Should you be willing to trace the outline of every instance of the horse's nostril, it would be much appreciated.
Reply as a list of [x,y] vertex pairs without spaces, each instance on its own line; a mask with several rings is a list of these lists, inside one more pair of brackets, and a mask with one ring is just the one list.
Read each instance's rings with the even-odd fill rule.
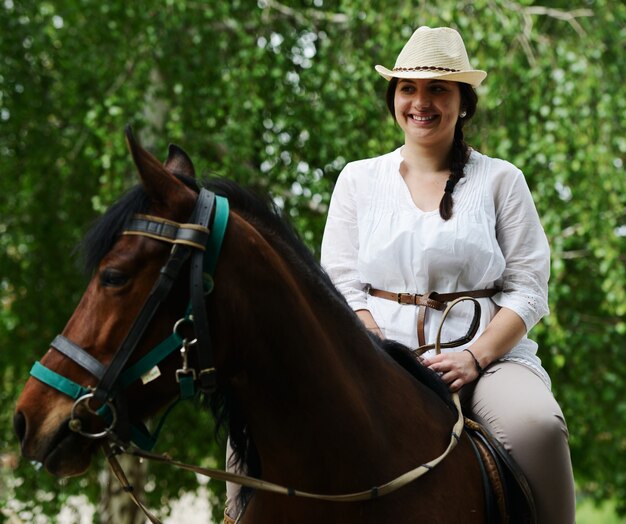
[[26,434],[27,425],[26,418],[22,412],[18,411],[15,415],[13,420],[14,428],[16,434],[21,444],[24,439]]

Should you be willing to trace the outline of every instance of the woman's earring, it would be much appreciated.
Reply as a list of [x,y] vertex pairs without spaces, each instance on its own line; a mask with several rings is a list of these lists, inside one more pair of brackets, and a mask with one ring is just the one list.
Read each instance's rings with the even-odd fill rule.
[[460,118],[465,118],[467,115],[467,111],[463,110],[459,115]]

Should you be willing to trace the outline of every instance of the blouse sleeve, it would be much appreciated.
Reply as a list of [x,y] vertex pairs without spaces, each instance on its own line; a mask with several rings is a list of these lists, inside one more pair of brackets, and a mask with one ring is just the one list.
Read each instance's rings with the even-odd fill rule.
[[321,263],[336,287],[345,298],[353,310],[367,309],[366,285],[359,280],[358,265],[359,239],[357,213],[356,190],[351,165],[347,164],[339,175],[330,202],[321,248]]
[[537,212],[529,189],[522,172],[516,169],[515,173],[506,176],[495,190],[496,222],[496,237],[506,261],[506,266],[501,278],[497,283],[503,291],[494,297],[494,301],[500,306],[509,308],[518,314],[523,320],[528,331],[545,315],[549,313],[548,302],[548,282],[550,271],[550,252],[548,242]]

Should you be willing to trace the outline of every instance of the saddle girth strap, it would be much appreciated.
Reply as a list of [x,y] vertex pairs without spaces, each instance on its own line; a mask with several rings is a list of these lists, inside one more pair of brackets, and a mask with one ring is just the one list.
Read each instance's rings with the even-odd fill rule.
[[[446,307],[446,304],[461,297],[480,298],[490,298],[502,290],[495,288],[491,288],[480,290],[464,291],[448,293],[439,293],[432,291],[422,294],[418,294],[401,292],[397,293],[371,288],[367,291],[372,296],[385,299],[396,302],[402,305],[413,305],[418,306],[417,317],[417,329],[418,343],[420,347],[426,345],[424,330],[427,308],[435,309],[442,312]],[[446,343],[442,343],[440,347],[448,347]]]

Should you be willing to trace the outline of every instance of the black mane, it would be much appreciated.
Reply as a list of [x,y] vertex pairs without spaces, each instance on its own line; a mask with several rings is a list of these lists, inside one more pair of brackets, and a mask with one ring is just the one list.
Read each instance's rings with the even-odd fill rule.
[[223,178],[212,178],[204,182],[204,187],[220,195],[227,197],[231,208],[239,213],[262,232],[265,238],[298,269],[300,274],[313,283],[312,291],[322,293],[343,311],[346,306],[345,299],[337,290],[310,250],[301,239],[291,224],[288,218],[283,215],[268,194],[261,195],[230,180]]

